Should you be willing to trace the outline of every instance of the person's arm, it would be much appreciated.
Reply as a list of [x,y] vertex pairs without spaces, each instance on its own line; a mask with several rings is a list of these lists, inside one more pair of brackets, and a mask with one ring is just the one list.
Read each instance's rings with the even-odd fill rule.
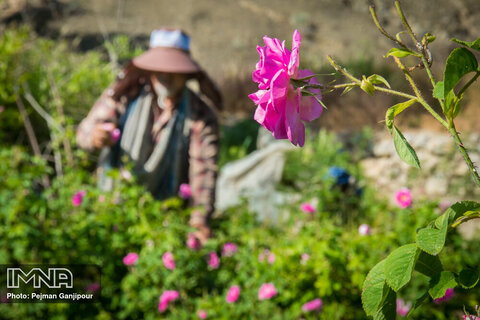
[[218,171],[219,127],[217,118],[211,110],[205,113],[203,118],[193,123],[190,145],[190,157],[189,178],[192,191],[193,205],[197,208],[192,213],[190,220],[190,225],[200,230],[204,227],[208,228],[205,232],[209,233],[209,224],[211,216],[214,210],[216,182]]

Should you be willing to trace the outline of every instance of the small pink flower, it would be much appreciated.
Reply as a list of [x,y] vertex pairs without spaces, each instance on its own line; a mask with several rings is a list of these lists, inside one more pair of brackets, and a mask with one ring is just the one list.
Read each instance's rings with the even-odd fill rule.
[[123,259],[123,263],[128,266],[133,265],[137,263],[139,257],[137,253],[129,252]]
[[125,180],[129,181],[132,179],[132,175],[131,172],[125,169],[122,169],[121,171],[121,175]]
[[72,198],[72,202],[73,206],[79,206],[83,201],[84,196],[86,195],[86,191],[84,190],[80,190],[74,194]]
[[315,213],[316,210],[314,206],[313,206],[309,203],[302,203],[301,206],[301,210],[305,213]]
[[323,303],[321,299],[320,298],[316,298],[318,299],[315,299],[306,303],[302,306],[302,310],[305,312],[318,311],[322,308]]
[[207,312],[204,310],[199,310],[197,314],[200,319],[206,319],[207,317]]
[[267,260],[269,264],[273,264],[275,261],[276,257],[274,253],[269,253]]
[[230,257],[234,255],[238,250],[236,244],[228,242],[229,243],[225,243],[222,250],[222,255],[226,257]]
[[450,289],[447,289],[443,297],[435,299],[434,298],[434,302],[437,304],[440,304],[449,300],[455,295],[454,290],[453,288],[448,288]]
[[159,302],[158,308],[160,312],[164,312],[167,308],[169,303],[178,299],[179,295],[178,291],[172,290],[165,290],[160,297]]
[[114,143],[115,143],[120,139],[121,133],[120,129],[116,128],[111,132],[111,137]]
[[303,253],[301,256],[301,264],[304,265],[305,265],[310,258],[310,257],[307,253]]
[[258,261],[262,263],[263,261],[264,263],[265,257],[265,251],[264,251],[260,253],[259,253],[258,257]]
[[471,315],[463,315],[463,320],[480,320],[480,317],[475,316]]
[[189,184],[184,183],[180,185],[179,190],[179,196],[183,199],[187,199],[191,197],[192,195],[192,193],[191,188]]
[[100,203],[106,202],[105,201],[105,195],[101,194],[103,195],[99,195],[98,200]]
[[273,283],[266,283],[262,285],[259,290],[258,295],[259,300],[271,299],[273,297],[277,295],[277,291]]
[[396,199],[398,206],[402,208],[406,208],[410,206],[412,202],[412,196],[411,192],[408,188],[404,188],[397,191],[396,195]]
[[230,288],[228,292],[226,297],[226,301],[229,303],[233,303],[237,301],[238,298],[240,293],[240,287],[235,285],[235,286],[230,287]]
[[173,254],[171,252],[167,252],[163,254],[162,259],[165,267],[170,270],[174,270],[176,267]]
[[406,302],[402,299],[398,298],[396,301],[397,310],[397,314],[398,314],[403,317],[405,317],[409,312],[412,306],[412,304],[411,302],[405,303]]
[[86,287],[85,291],[88,292],[90,292],[94,293],[100,290],[100,288],[101,288],[99,283],[95,282],[96,283],[92,283]]
[[209,254],[208,260],[208,264],[211,268],[216,269],[219,267],[220,261],[220,260],[216,252],[215,251],[211,251]]
[[187,247],[193,250],[197,250],[201,248],[201,244],[198,240],[194,235],[193,233],[189,233],[187,237],[187,242],[186,240]]
[[370,226],[367,224],[363,224],[359,226],[358,230],[359,234],[363,236],[370,235],[371,229],[370,231]]

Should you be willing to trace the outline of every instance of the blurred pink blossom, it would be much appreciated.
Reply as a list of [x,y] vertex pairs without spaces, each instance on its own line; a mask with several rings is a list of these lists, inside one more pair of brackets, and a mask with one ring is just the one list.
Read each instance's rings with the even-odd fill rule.
[[115,143],[120,139],[121,133],[120,129],[116,128],[111,132],[111,136],[114,143]]
[[411,191],[407,188],[403,188],[399,190],[398,190],[396,194],[396,201],[399,207],[404,208],[406,208],[410,206],[412,202],[412,196]]
[[303,253],[301,256],[301,264],[303,265],[307,264],[306,263],[310,258],[310,257],[307,253]]
[[463,320],[480,320],[480,317],[475,316],[471,315],[463,315]]
[[133,265],[137,263],[139,257],[137,253],[129,252],[123,259],[123,263],[128,266]]
[[187,199],[191,197],[192,193],[191,188],[189,184],[184,183],[180,185],[179,190],[179,196],[184,199]]
[[105,195],[101,194],[103,195],[99,195],[98,200],[98,201],[102,203],[105,202]]
[[197,314],[200,319],[206,319],[207,317],[207,312],[204,310],[199,310]]
[[91,292],[94,293],[100,290],[100,288],[101,288],[99,283],[95,282],[93,283],[92,283],[85,288],[86,293],[87,292]]
[[170,270],[174,270],[176,267],[174,257],[172,253],[171,252],[167,252],[163,254],[162,259],[165,267]]
[[122,169],[121,171],[121,175],[125,180],[129,181],[132,179],[132,175],[131,172],[125,169]]
[[397,310],[397,314],[398,314],[403,317],[405,317],[409,312],[412,306],[412,304],[411,302],[405,303],[406,302],[402,299],[398,298],[396,301]]
[[447,289],[443,297],[435,299],[434,298],[434,302],[437,304],[440,304],[449,300],[455,295],[454,290],[453,288],[448,288],[450,289]]
[[197,250],[201,248],[201,244],[197,238],[195,237],[193,233],[189,233],[187,237],[187,242],[186,240],[187,247],[193,250]]
[[363,224],[359,226],[358,230],[359,234],[363,236],[370,235],[371,229],[370,231],[370,226],[367,224]]
[[309,203],[302,203],[301,206],[301,210],[305,213],[315,213],[316,209],[314,206]]
[[320,298],[316,298],[318,299],[315,299],[306,303],[302,306],[302,310],[305,312],[317,311],[321,309],[323,304],[322,300]]
[[72,198],[72,202],[73,206],[79,206],[83,201],[84,196],[86,195],[86,191],[84,190],[80,190],[74,194]]
[[216,252],[215,251],[211,251],[209,254],[208,260],[208,264],[211,268],[216,269],[219,267],[220,261],[220,260]]
[[267,260],[269,264],[273,264],[274,263],[276,258],[275,254],[270,252],[268,256]]
[[[299,70],[299,49],[301,41],[301,35],[296,29],[293,34],[292,51],[285,48],[285,43],[275,38],[263,37],[265,47],[256,46],[260,59],[256,65],[256,69],[252,74],[252,80],[258,84],[258,91],[249,95],[250,99],[257,105],[254,119],[272,133],[276,139],[288,139],[295,145],[303,146],[305,139],[305,128],[302,121],[311,121],[319,117],[323,110],[321,105],[314,96],[303,96],[300,88],[293,85],[293,80],[315,75],[309,70]],[[315,77],[303,80],[302,85],[311,84],[319,84]],[[320,89],[310,89],[309,92],[314,94],[321,100]]]
[[232,303],[236,302],[239,296],[240,292],[240,287],[235,285],[231,287],[230,288],[226,296],[226,300],[228,303]]
[[277,291],[273,283],[266,283],[262,285],[259,290],[258,295],[259,300],[263,300],[270,299],[275,296],[277,295]]
[[160,312],[164,312],[167,308],[169,303],[178,299],[179,295],[178,291],[172,290],[165,290],[160,297],[159,302],[158,308]]
[[238,249],[235,243],[228,242],[224,244],[222,251],[222,256],[229,257],[233,256],[237,251]]

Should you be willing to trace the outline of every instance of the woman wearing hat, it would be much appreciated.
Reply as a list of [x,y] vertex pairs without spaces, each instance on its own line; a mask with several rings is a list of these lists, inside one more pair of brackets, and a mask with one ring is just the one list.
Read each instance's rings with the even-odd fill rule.
[[[133,162],[133,171],[141,183],[159,200],[178,194],[179,186],[183,183],[189,183],[192,193],[191,204],[199,208],[192,213],[190,224],[198,230],[196,236],[203,243],[210,235],[209,220],[214,209],[214,202],[217,168],[219,133],[218,122],[215,114],[198,95],[185,87],[186,81],[190,79],[198,79],[201,93],[217,108],[221,109],[221,96],[213,83],[190,56],[189,49],[189,37],[180,30],[161,29],[152,31],[150,41],[150,49],[132,61],[120,74],[114,84],[104,91],[87,116],[80,124],[77,130],[77,144],[88,151],[102,150],[99,163],[100,185],[103,189],[112,189],[112,180],[104,173],[110,168],[121,168],[125,158]],[[112,134],[113,131],[121,133],[118,142]]]

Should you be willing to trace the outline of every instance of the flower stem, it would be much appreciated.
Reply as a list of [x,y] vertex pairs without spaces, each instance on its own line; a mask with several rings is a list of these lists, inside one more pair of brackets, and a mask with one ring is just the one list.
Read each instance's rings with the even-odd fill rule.
[[348,78],[354,82],[359,85],[361,84],[361,81],[352,75],[337,63],[335,62],[331,56],[327,55],[327,59],[329,62],[335,69],[336,70],[341,73]]
[[400,18],[405,27],[407,32],[410,36],[415,44],[416,46],[418,42],[416,36],[408,23],[402,10],[400,6],[400,2],[399,1],[395,1],[395,5]]
[[371,5],[369,8],[372,18],[375,24],[381,33],[388,38],[396,43],[400,46],[406,49],[410,49],[407,46],[400,41],[393,37],[385,31],[381,25],[380,24],[378,18],[376,14],[375,6]]
[[468,167],[476,185],[480,188],[480,179],[477,168],[475,166],[462,142],[456,129],[453,121],[452,120],[450,128],[448,129],[455,141]]
[[478,70],[473,78],[468,81],[462,89],[458,92],[457,97],[459,97],[459,99],[468,88],[472,84],[475,82],[480,75],[480,70]]
[[401,61],[400,61],[398,57],[393,57],[398,66],[403,72],[406,78],[413,90],[417,98],[419,103],[436,119],[446,128],[449,129],[449,126],[447,122],[436,112],[433,109],[423,98],[419,90],[412,77]]

